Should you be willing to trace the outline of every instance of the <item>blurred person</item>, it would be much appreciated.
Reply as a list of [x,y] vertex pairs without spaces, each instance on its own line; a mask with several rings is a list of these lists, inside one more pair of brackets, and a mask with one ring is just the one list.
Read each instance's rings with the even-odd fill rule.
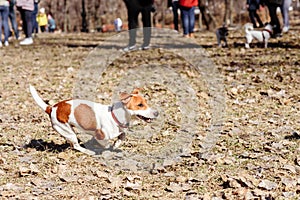
[[292,1],[293,0],[283,0],[283,2],[280,8],[281,10],[282,15],[283,19],[283,27],[282,32],[284,33],[288,32],[289,28],[289,9],[291,5]]
[[280,22],[277,15],[277,8],[281,6],[283,2],[283,0],[264,0],[262,4],[265,5],[263,4],[267,5],[269,12],[269,13],[271,20],[270,24],[273,26],[273,31],[272,38],[281,37],[281,29]]
[[198,6],[198,0],[179,0],[179,4],[181,13],[181,17],[183,29],[183,36],[189,38],[193,38],[194,36],[195,17],[195,6]]
[[15,6],[16,0],[10,0],[9,3],[10,1],[9,10],[9,17],[13,31],[14,31],[14,35],[17,40],[19,39],[19,34],[17,22],[16,17],[15,10]]
[[0,19],[1,17],[0,24],[0,47],[2,47],[3,46],[2,41],[2,27],[3,25],[4,35],[4,45],[7,46],[10,44],[8,42],[9,32],[8,17],[9,13],[9,2],[6,0],[0,0]]
[[260,4],[260,0],[247,0],[246,2],[246,6],[248,10],[249,14],[249,15],[251,22],[252,23],[254,28],[257,28],[257,21],[258,23],[260,28],[264,26],[264,25],[259,16],[257,13],[257,11],[259,8]]
[[54,19],[55,18],[53,18],[51,13],[49,13],[48,16],[48,30],[50,33],[54,33],[54,32],[56,28],[56,23]]
[[32,32],[33,34],[37,34],[38,32],[39,26],[37,20],[38,9],[38,5],[40,1],[41,0],[34,0],[34,9],[32,15],[32,27],[33,25],[32,30],[33,28]]
[[120,32],[122,29],[122,25],[123,25],[122,21],[119,17],[115,19],[114,22],[115,31],[118,32]]
[[142,14],[143,32],[143,43],[141,47],[142,50],[146,50],[150,48],[151,30],[151,12],[153,8],[153,0],[123,0],[127,8],[128,21],[129,31],[129,42],[128,47],[127,47],[122,50],[127,51],[137,50],[136,49],[136,29],[138,26],[138,17],[140,13]]
[[25,39],[20,42],[20,45],[29,45],[33,44],[32,33],[32,15],[34,8],[34,0],[17,0],[16,5],[18,10],[19,10],[23,24],[22,25],[23,30],[25,34]]
[[45,8],[41,8],[37,16],[37,21],[40,28],[41,32],[45,32],[48,24],[48,20],[47,16],[45,12]]
[[168,0],[168,7],[171,7],[172,9],[173,14],[173,18],[174,30],[179,31],[179,25],[178,27],[179,21],[179,17],[178,13],[179,9],[179,4],[178,0]]

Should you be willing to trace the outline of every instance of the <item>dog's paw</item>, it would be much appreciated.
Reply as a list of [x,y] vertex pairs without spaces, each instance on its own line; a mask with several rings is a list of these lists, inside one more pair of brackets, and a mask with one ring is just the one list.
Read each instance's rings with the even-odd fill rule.
[[96,154],[97,153],[93,151],[88,149],[82,148],[83,149],[79,149],[81,150],[77,149],[78,150],[81,152],[86,154],[92,156]]
[[88,155],[92,156],[96,155],[96,152],[89,150],[88,149],[87,151],[82,153],[86,153]]
[[92,155],[91,156],[96,154],[97,153],[93,151],[82,147],[78,144],[79,145],[74,145],[74,149],[78,150],[79,151],[88,155]]
[[112,147],[114,150],[119,148],[121,146],[122,142],[122,140],[118,140],[120,139],[116,140]]

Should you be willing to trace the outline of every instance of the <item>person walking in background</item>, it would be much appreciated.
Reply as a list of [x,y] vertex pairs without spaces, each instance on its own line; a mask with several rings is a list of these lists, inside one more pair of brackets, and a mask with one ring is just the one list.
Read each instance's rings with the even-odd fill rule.
[[32,15],[32,27],[33,25],[32,30],[33,28],[32,32],[33,34],[37,34],[38,32],[39,27],[38,24],[37,20],[38,8],[39,0],[34,0],[34,9]]
[[179,4],[181,13],[181,17],[183,29],[183,36],[189,38],[193,38],[194,36],[195,17],[195,12],[194,14],[195,6],[198,6],[198,0],[179,0]]
[[33,44],[32,33],[32,15],[34,8],[34,0],[17,0],[16,6],[19,11],[21,15],[22,22],[23,22],[22,27],[25,34],[25,39],[19,43],[21,44],[19,45],[29,45]]
[[131,51],[136,49],[136,29],[138,26],[138,16],[141,12],[142,16],[143,30],[143,39],[144,39],[143,43],[141,47],[142,50],[146,50],[150,48],[151,30],[151,13],[153,2],[153,0],[124,0],[124,2],[127,8],[128,19],[129,35],[129,46],[123,49],[125,51]]
[[179,14],[178,16],[179,5],[178,0],[168,0],[168,7],[171,7],[172,9],[173,14],[173,18],[174,30],[179,31],[179,25],[178,27],[179,21]]
[[54,19],[51,13],[49,13],[48,16],[48,30],[50,33],[54,33],[54,32],[56,28],[56,24]]
[[14,0],[10,0],[9,3],[10,3],[9,8],[9,17],[13,31],[14,31],[14,35],[17,40],[19,39],[19,34],[18,27],[16,19],[15,9],[15,5],[16,1]]
[[260,0],[247,0],[246,3],[247,8],[249,12],[249,15],[251,22],[252,23],[254,28],[257,28],[257,21],[258,23],[260,28],[264,26],[264,25],[259,16],[257,13],[257,11],[259,8],[260,4]]
[[119,17],[115,19],[114,22],[115,31],[117,32],[121,32],[123,24],[121,18],[119,18]]
[[0,22],[0,47],[2,47],[3,46],[2,41],[2,27],[3,25],[4,35],[4,45],[7,46],[10,44],[8,43],[9,31],[8,19],[9,11],[9,2],[6,0],[0,0],[0,15],[1,19]]
[[40,28],[41,32],[45,32],[48,24],[48,20],[47,16],[45,12],[45,8],[41,8],[38,15],[37,16],[37,21]]
[[270,17],[271,18],[271,22],[270,23],[273,27],[273,33],[272,37],[276,38],[281,36],[281,28],[279,20],[277,14],[277,8],[281,6],[283,2],[283,0],[264,0],[263,3],[263,5],[266,4],[268,8]]
[[289,9],[291,5],[292,0],[283,0],[283,2],[280,8],[281,8],[281,11],[283,19],[283,27],[282,32],[284,33],[288,32],[289,28]]

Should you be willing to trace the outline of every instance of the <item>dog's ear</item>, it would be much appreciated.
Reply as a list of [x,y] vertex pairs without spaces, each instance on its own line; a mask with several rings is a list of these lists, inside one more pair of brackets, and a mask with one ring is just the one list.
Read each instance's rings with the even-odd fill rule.
[[144,90],[141,88],[135,88],[131,93],[132,95],[136,95],[140,93],[138,92]]
[[123,104],[127,104],[130,100],[132,96],[132,95],[125,92],[121,92],[119,95],[119,97],[121,101]]

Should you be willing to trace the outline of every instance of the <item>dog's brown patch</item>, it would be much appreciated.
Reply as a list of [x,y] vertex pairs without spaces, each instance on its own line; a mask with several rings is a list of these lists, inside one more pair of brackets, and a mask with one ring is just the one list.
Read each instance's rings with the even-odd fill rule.
[[105,134],[103,133],[101,129],[97,129],[95,132],[95,138],[98,140],[103,140],[105,138]]
[[51,106],[47,106],[46,110],[44,111],[49,115],[50,115],[52,111],[52,107]]
[[148,109],[149,105],[148,107],[146,100],[141,96],[139,95],[133,95],[130,100],[126,105],[127,108],[131,110],[144,110]]
[[77,122],[83,129],[92,131],[96,130],[97,126],[96,117],[95,118],[95,113],[91,107],[86,104],[81,104],[77,106],[74,111],[74,115]]
[[53,107],[57,107],[56,114],[57,120],[62,123],[68,123],[70,112],[71,114],[71,105],[66,102],[70,100],[66,100],[61,102],[60,102],[54,105]]

